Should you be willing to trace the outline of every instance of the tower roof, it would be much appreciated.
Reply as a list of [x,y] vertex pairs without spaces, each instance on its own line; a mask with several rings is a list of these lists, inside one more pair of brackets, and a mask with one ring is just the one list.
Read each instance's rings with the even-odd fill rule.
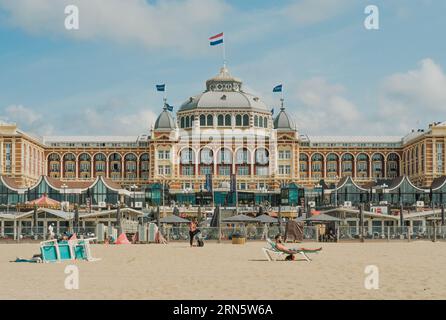
[[285,110],[286,109],[282,106],[280,111],[279,113],[274,120],[274,128],[281,131],[292,131],[296,130],[294,122],[292,119]]
[[168,111],[167,110],[166,105],[157,119],[154,126],[154,130],[161,131],[167,130],[167,131],[175,129],[175,122],[170,112]]

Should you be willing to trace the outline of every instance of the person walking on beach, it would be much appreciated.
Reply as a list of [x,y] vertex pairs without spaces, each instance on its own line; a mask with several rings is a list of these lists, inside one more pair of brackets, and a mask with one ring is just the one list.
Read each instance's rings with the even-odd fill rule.
[[193,245],[193,240],[196,234],[200,232],[200,230],[198,229],[196,220],[192,220],[189,225],[189,229],[190,243],[191,248]]
[[55,235],[53,231],[54,227],[53,228],[53,223],[48,226],[49,238],[51,240],[53,240]]

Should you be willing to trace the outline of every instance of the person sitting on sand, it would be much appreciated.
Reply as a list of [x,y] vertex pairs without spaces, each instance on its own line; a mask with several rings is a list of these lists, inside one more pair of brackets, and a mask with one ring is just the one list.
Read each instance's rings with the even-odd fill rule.
[[197,228],[197,224],[196,220],[192,220],[189,225],[189,229],[190,243],[191,248],[193,245],[193,240],[196,234],[200,232],[201,231]]
[[294,255],[296,252],[292,250],[287,248],[283,243],[283,240],[281,234],[277,234],[275,237],[275,240],[276,248],[281,251],[289,254],[286,258],[286,260],[295,260],[295,256]]

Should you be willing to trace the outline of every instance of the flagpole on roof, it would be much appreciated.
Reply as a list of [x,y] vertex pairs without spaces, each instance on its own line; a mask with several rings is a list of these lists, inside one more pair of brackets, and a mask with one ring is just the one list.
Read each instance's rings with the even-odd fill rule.
[[223,67],[226,68],[226,62],[227,64],[226,57],[226,41],[223,41],[223,50],[222,48],[223,52]]

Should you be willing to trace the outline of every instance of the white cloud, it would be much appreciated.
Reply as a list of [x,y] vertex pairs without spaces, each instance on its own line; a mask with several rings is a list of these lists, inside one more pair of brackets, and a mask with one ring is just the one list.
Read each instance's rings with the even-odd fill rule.
[[282,13],[287,16],[295,23],[299,25],[309,25],[317,23],[328,20],[338,15],[344,11],[347,7],[355,2],[351,0],[297,0],[282,10]]
[[345,91],[344,87],[338,84],[330,84],[323,78],[318,77],[304,81],[300,84],[295,92],[295,97],[298,101],[297,116],[296,118],[300,128],[307,133],[333,134],[333,132],[346,131],[357,128],[362,116],[357,106],[345,97]]
[[2,120],[6,122],[12,123],[16,123],[19,128],[26,130],[30,133],[36,135],[51,134],[54,129],[52,125],[46,121],[45,117],[41,114],[33,110],[22,105],[10,105],[3,109],[3,115]]
[[[157,48],[176,48],[188,51],[196,51],[203,43],[203,39],[207,39],[211,30],[222,21],[223,15],[231,9],[221,0],[189,0],[183,1],[175,0],[161,1],[154,4],[150,4],[144,0],[36,0],[22,0],[18,1],[0,0],[0,7],[8,12],[8,22],[12,25],[23,29],[34,34],[63,35],[80,39],[103,39],[119,43],[134,43],[142,45],[150,49]],[[71,4],[79,6],[80,29],[73,31],[65,30],[64,24],[65,16],[64,7]]]
[[406,131],[419,125],[425,126],[427,123],[445,120],[446,116],[446,75],[441,67],[431,59],[427,58],[420,62],[418,68],[404,73],[396,73],[386,78],[383,82],[380,90],[379,99],[379,114],[385,121],[396,124],[400,127],[405,129]]
[[[18,1],[0,0],[0,8],[7,12],[7,23],[33,34],[48,36],[59,35],[81,40],[95,40],[100,39],[121,44],[138,44],[150,49],[171,48],[190,53],[204,52],[207,48],[206,39],[212,34],[222,31],[221,26],[225,26],[229,41],[252,41],[269,33],[277,32],[276,25],[286,23],[299,26],[306,26],[329,20],[345,11],[353,0],[295,0],[286,5],[260,10],[239,10],[223,0],[168,0],[153,2],[142,0],[24,0]],[[64,10],[66,5],[78,5],[80,13],[80,30],[65,30],[64,24],[65,16]]]

